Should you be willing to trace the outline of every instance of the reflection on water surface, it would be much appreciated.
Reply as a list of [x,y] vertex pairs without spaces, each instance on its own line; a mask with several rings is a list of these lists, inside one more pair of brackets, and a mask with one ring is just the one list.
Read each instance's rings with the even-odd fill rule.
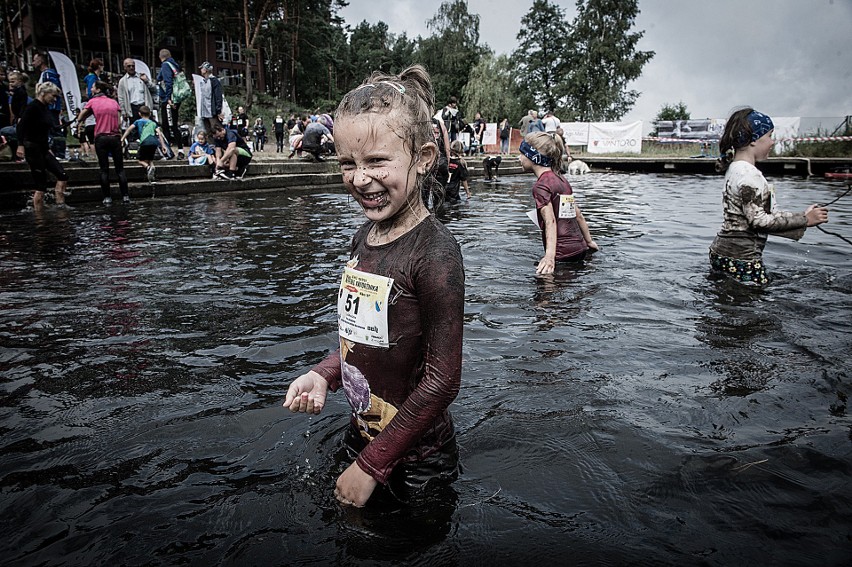
[[[334,348],[334,295],[351,236],[363,218],[345,194],[288,191],[135,201],[130,208],[81,205],[72,211],[5,214],[0,225],[0,380],[1,385],[3,554],[9,564],[392,564],[443,565],[533,560],[541,564],[694,564],[844,564],[852,531],[849,395],[852,279],[847,241],[812,229],[800,243],[771,238],[764,257],[776,281],[762,291],[708,279],[706,250],[720,222],[720,177],[593,174],[573,181],[601,251],[582,268],[564,268],[551,278],[532,277],[542,245],[528,218],[530,177],[505,178],[496,186],[473,181],[474,199],[439,214],[462,245],[467,275],[463,389],[454,407],[465,472],[448,495],[417,509],[341,510],[330,494],[342,464],[339,437],[347,422],[344,396],[335,396],[320,417],[293,416],[279,407],[287,382]],[[815,180],[778,179],[776,183],[783,206],[792,209],[833,198],[841,186]],[[850,238],[850,198],[832,205],[832,231]]]

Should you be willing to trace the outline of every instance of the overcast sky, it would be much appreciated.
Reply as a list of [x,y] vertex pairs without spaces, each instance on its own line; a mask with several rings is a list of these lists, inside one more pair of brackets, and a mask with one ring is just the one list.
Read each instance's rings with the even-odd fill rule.
[[[644,68],[642,77],[631,86],[642,93],[635,106],[625,119],[651,121],[665,103],[684,102],[693,118],[725,118],[735,106],[750,105],[772,116],[841,117],[852,113],[852,0],[639,0],[640,11],[633,30],[645,32],[638,49],[655,51],[656,55]],[[350,0],[350,5],[339,13],[352,28],[365,19],[372,24],[383,20],[394,34],[406,32],[409,38],[430,35],[425,23],[438,11],[442,0]],[[497,53],[511,53],[517,46],[521,19],[531,7],[533,0],[468,0],[469,11],[480,15],[480,38]],[[558,0],[570,23],[576,14],[576,1]]]

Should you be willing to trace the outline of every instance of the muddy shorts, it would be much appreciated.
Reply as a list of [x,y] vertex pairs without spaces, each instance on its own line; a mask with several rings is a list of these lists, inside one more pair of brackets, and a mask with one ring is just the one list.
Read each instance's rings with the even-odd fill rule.
[[712,270],[717,273],[723,274],[740,282],[753,285],[762,285],[769,282],[762,260],[743,260],[720,256],[711,251],[709,255]]

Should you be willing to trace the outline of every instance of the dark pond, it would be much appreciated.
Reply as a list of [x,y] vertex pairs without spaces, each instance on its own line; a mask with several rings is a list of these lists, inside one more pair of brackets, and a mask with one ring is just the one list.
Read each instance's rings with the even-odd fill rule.
[[[847,398],[850,393],[852,195],[832,205],[831,235],[811,228],[800,243],[771,238],[764,258],[776,280],[764,290],[751,290],[707,278],[707,248],[721,220],[721,177],[592,174],[574,182],[601,252],[584,267],[537,279],[532,274],[542,246],[529,219],[531,177],[506,178],[495,187],[473,181],[474,200],[440,214],[462,246],[468,278],[462,390],[454,405],[464,470],[453,491],[422,509],[342,509],[332,497],[334,481],[343,468],[339,442],[347,421],[346,398],[338,393],[320,416],[293,415],[279,407],[288,383],[335,346],[335,292],[351,235],[364,218],[345,194],[289,191],[136,200],[130,208],[82,205],[69,212],[7,213],[0,217],[0,500],[1,556],[6,565],[503,565],[534,561],[538,565],[834,565],[847,564],[852,550],[852,427]],[[838,196],[846,187],[826,181],[774,179],[783,207],[794,210]]]

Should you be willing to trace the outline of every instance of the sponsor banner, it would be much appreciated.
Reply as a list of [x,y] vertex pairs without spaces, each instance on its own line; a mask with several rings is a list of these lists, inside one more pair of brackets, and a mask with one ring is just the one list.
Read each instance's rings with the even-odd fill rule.
[[48,51],[56,71],[59,75],[66,110],[70,118],[76,116],[82,109],[80,86],[80,82],[73,62],[65,55],[59,52],[53,51]]
[[726,121],[725,119],[700,119],[696,120],[655,121],[658,137],[670,139],[699,141],[718,140],[722,135]]
[[222,99],[223,105],[222,109],[223,119],[223,124],[229,124],[231,120],[232,116],[232,112],[230,107],[225,96],[223,94],[223,101]]
[[589,124],[589,135],[587,151],[594,154],[617,153],[641,153],[642,135],[642,121],[637,121],[630,123],[614,123],[610,122]]
[[589,123],[583,122],[561,122],[560,126],[563,130],[563,135],[566,145],[571,146],[584,146],[588,144],[589,140]]
[[772,117],[774,128],[772,138],[776,142],[774,148],[776,154],[780,154],[785,151],[792,149],[794,142],[790,139],[797,138],[801,121],[800,117]]
[[155,77],[152,76],[150,69],[147,64],[142,61],[137,59],[133,59],[135,64],[136,72],[139,75],[145,74],[149,80],[154,80]]
[[483,134],[482,143],[484,145],[492,145],[497,144],[497,123],[486,123],[486,127]]
[[[201,84],[203,80],[203,77],[197,74],[192,74],[193,81],[194,85],[194,93],[201,93]],[[197,122],[201,114],[201,107],[202,101],[200,96],[196,96],[196,114]]]

